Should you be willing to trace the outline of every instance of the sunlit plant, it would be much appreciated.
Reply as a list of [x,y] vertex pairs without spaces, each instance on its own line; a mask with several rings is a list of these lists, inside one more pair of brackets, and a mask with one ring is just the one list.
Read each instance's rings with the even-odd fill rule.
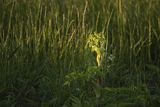
[[87,48],[91,49],[91,52],[95,52],[96,54],[96,60],[99,68],[100,65],[101,67],[104,58],[106,49],[105,48],[105,41],[106,41],[105,37],[103,33],[98,33],[94,32],[93,34],[90,34],[87,40],[86,47]]

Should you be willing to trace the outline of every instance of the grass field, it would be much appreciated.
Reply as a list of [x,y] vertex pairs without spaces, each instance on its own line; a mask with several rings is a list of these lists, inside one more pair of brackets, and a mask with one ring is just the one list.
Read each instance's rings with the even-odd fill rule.
[[159,107],[160,103],[160,0],[0,0],[0,107]]

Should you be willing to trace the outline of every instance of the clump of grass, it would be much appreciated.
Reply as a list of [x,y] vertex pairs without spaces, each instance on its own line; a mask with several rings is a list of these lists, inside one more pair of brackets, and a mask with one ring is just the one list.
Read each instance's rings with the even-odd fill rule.
[[[81,0],[77,1],[73,0],[62,1],[56,0],[33,0],[35,1],[27,0],[1,0],[0,3],[0,106],[11,106],[15,107],[20,106],[27,107],[54,106],[59,107],[66,104],[73,104],[70,106],[78,106],[77,101],[87,106],[113,106],[113,102],[119,104],[118,101],[108,100],[109,102],[102,101],[103,98],[113,98],[121,95],[115,93],[117,92],[124,95],[121,97],[126,97],[136,90],[128,91],[132,87],[138,87],[138,90],[143,97],[134,97],[138,94],[133,94],[133,99],[128,102],[131,103],[136,103],[139,98],[145,103],[144,106],[154,106],[159,105],[159,85],[160,75],[159,71],[160,59],[160,11],[160,0],[111,0]],[[104,78],[103,86],[93,83],[99,76]],[[105,90],[102,94],[106,92],[105,96],[99,96],[100,90],[106,89],[103,87],[108,87],[112,91]],[[85,47],[88,40],[87,47],[96,53],[95,58]],[[142,93],[141,88],[139,88],[144,85],[147,92],[147,98],[145,98],[146,94]],[[66,80],[66,76],[71,84],[71,85],[67,87],[63,85]],[[117,99],[123,104],[124,100]],[[76,87],[81,87],[79,92]],[[90,33],[92,32],[104,32],[102,33]],[[94,66],[97,61],[98,67]],[[108,96],[114,94],[114,97]],[[130,107],[134,105],[126,105]]]

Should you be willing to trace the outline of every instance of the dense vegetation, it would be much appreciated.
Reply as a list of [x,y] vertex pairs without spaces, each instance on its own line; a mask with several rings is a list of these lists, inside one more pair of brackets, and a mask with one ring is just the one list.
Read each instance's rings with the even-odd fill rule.
[[160,0],[0,0],[0,107],[159,107],[160,103]]

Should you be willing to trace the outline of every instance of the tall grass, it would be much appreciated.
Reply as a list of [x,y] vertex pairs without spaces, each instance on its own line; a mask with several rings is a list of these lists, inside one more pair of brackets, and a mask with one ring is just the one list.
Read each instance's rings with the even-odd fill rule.
[[[160,101],[159,87],[160,85],[160,34],[160,0],[76,0],[44,0],[46,1],[38,0],[1,0],[0,3],[0,106],[5,107],[16,106],[29,107],[62,107],[60,106],[69,107],[90,107],[100,107],[111,106],[125,107],[136,106],[155,107],[159,105]],[[88,36],[94,32],[103,33],[106,39],[106,52],[105,65],[101,68],[95,68],[96,62],[94,54],[85,48]],[[90,79],[85,79],[88,77],[80,75],[93,75],[89,73],[98,72],[99,70],[104,73],[99,78],[103,77],[102,83],[98,84],[92,81],[98,80],[99,76],[94,76]],[[63,84],[66,82],[65,77],[69,75],[70,83],[69,87]],[[71,73],[75,73],[73,78]],[[109,58],[113,56],[114,60]]]

